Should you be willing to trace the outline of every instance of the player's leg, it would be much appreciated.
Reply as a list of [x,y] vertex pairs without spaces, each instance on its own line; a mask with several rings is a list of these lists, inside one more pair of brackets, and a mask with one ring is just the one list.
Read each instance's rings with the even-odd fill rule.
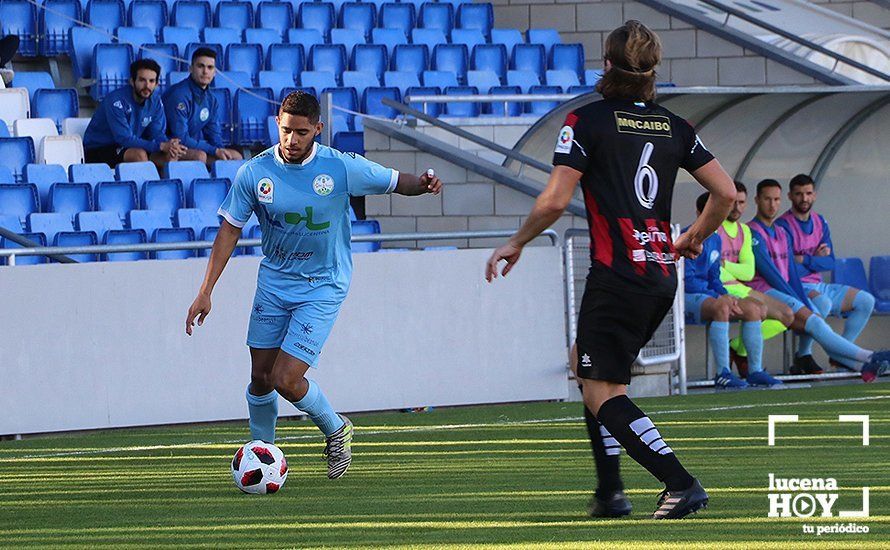
[[[811,373],[818,374],[817,370],[814,370],[812,366],[815,362],[812,356],[812,348],[814,340],[811,336],[805,333],[798,334],[798,344],[795,359],[795,365],[791,373]],[[808,297],[815,308],[815,313],[819,314],[822,318],[827,318],[831,310],[831,299],[821,292],[821,285],[809,283],[803,283],[804,290],[807,292]]]
[[232,160],[242,160],[243,156],[241,152],[235,149],[225,148],[224,150],[231,161]]
[[159,173],[163,173],[163,167],[168,163],[172,161],[173,159],[169,153],[161,151],[157,151],[159,152],[152,153],[147,160],[151,160],[155,164],[157,168]]
[[248,406],[251,438],[273,443],[275,439],[275,430],[278,414],[278,396],[272,375],[276,359],[290,320],[290,314],[276,296],[258,287],[256,291],[249,323],[247,343],[250,349],[252,363],[251,380],[246,392],[246,398]]
[[748,353],[748,362],[749,370],[747,380],[748,384],[755,386],[775,386],[783,383],[771,375],[763,368],[763,332],[762,323],[767,313],[766,305],[750,297],[738,302],[741,313],[738,317],[741,321],[741,335]]
[[185,154],[181,156],[178,160],[199,161],[206,164],[208,160],[208,155],[203,151],[199,149],[188,148]]
[[121,155],[121,160],[124,162],[144,162],[149,160],[149,154],[145,149],[139,148],[133,147],[135,148],[129,148],[124,150]]
[[729,335],[729,322],[731,314],[731,306],[724,301],[720,301],[706,294],[691,294],[687,293],[685,297],[687,315],[696,323],[708,323],[709,327],[708,336],[710,348],[716,363],[715,387],[722,389],[743,388],[749,386],[746,382],[733,375],[730,368]]
[[[827,284],[827,294],[831,300],[831,313],[839,316],[844,315],[846,319],[842,336],[850,342],[855,342],[858,337],[864,329],[874,309],[875,299],[870,293],[844,285]],[[842,357],[830,357],[831,365],[846,368],[852,368],[856,365],[849,360]]]
[[[793,318],[792,312],[785,306],[779,302],[771,299],[763,294],[741,284],[733,284],[726,287],[729,292],[740,300],[749,300],[759,304],[765,309],[767,318],[761,322],[761,344],[766,341],[784,332],[788,326],[783,321],[790,323]],[[748,353],[743,339],[741,335],[730,340],[730,361],[735,364],[740,374],[744,379],[748,375]]]

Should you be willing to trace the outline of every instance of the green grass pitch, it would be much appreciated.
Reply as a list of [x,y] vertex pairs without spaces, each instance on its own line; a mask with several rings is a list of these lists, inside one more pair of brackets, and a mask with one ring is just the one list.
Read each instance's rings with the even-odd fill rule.
[[[585,505],[595,484],[595,472],[578,403],[544,403],[440,409],[421,414],[389,413],[353,415],[356,431],[354,463],[345,478],[329,482],[321,455],[323,443],[316,429],[306,421],[285,420],[279,424],[279,444],[290,462],[289,480],[280,493],[264,496],[243,495],[234,487],[229,470],[232,453],[248,437],[246,422],[106,431],[0,442],[0,547],[78,547],[339,548],[392,547],[431,548],[740,548],[889,548],[890,540],[890,383],[769,391],[753,391],[638,400],[688,469],[701,480],[712,497],[709,508],[684,521],[650,521],[659,487],[656,481],[623,453],[621,466],[634,513],[623,520],[595,520],[585,517]],[[768,518],[768,472],[780,477],[835,478],[842,490],[833,511],[860,509],[862,485],[870,486],[870,518]],[[802,527],[852,522],[869,527],[869,534],[805,534]],[[777,427],[777,446],[767,447],[767,415],[798,414],[800,422]],[[861,446],[861,424],[838,423],[838,414],[870,414],[871,446]]]

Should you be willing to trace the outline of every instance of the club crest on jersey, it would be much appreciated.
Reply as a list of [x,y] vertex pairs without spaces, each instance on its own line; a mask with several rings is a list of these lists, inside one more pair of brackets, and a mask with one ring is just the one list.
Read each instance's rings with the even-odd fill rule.
[[313,181],[312,185],[315,193],[321,196],[327,196],[333,191],[334,185],[334,180],[330,175],[324,174],[319,174]]
[[261,178],[257,184],[257,196],[259,202],[270,204],[273,202],[274,192],[274,184],[270,178]]
[[568,125],[562,127],[559,134],[555,151],[557,153],[567,154],[571,152],[572,145],[574,138],[574,131],[572,127]]
[[202,122],[207,121],[209,117],[209,109],[205,107],[203,108],[202,108],[199,114],[199,117]]

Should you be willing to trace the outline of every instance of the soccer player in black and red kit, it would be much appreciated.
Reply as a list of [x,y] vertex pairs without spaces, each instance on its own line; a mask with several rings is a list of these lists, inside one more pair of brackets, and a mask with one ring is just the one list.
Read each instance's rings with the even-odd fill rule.
[[[486,277],[489,282],[498,276],[498,263],[505,259],[504,276],[517,264],[523,247],[562,215],[580,180],[590,229],[592,262],[579,316],[576,345],[577,375],[580,380],[599,481],[591,513],[596,516],[629,515],[631,507],[624,493],[618,467],[620,447],[667,486],[658,501],[654,519],[682,518],[706,505],[709,498],[699,482],[686,471],[650,419],[626,396],[632,363],[671,307],[677,287],[676,261],[680,255],[693,258],[702,251],[702,242],[714,232],[730,211],[736,193],[733,182],[686,121],[655,103],[655,68],[662,56],[658,36],[638,21],[628,21],[609,35],[605,44],[605,74],[596,89],[604,98],[569,113],[558,137],[550,178],[524,225],[488,260]],[[703,213],[685,234],[672,243],[670,220],[672,191],[679,167],[685,169],[712,194]]]

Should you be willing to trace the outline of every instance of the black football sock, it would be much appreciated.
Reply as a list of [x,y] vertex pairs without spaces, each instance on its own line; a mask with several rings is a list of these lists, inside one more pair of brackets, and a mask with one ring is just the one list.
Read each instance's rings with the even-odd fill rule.
[[603,426],[599,423],[594,415],[584,406],[584,414],[587,430],[590,440],[597,471],[598,483],[595,496],[602,499],[614,492],[624,489],[620,474],[620,445]]
[[693,482],[693,478],[679,462],[672,450],[662,438],[658,430],[647,416],[625,395],[611,398],[602,404],[596,417],[599,421],[625,449],[630,456],[666,485],[669,491],[686,490]]

